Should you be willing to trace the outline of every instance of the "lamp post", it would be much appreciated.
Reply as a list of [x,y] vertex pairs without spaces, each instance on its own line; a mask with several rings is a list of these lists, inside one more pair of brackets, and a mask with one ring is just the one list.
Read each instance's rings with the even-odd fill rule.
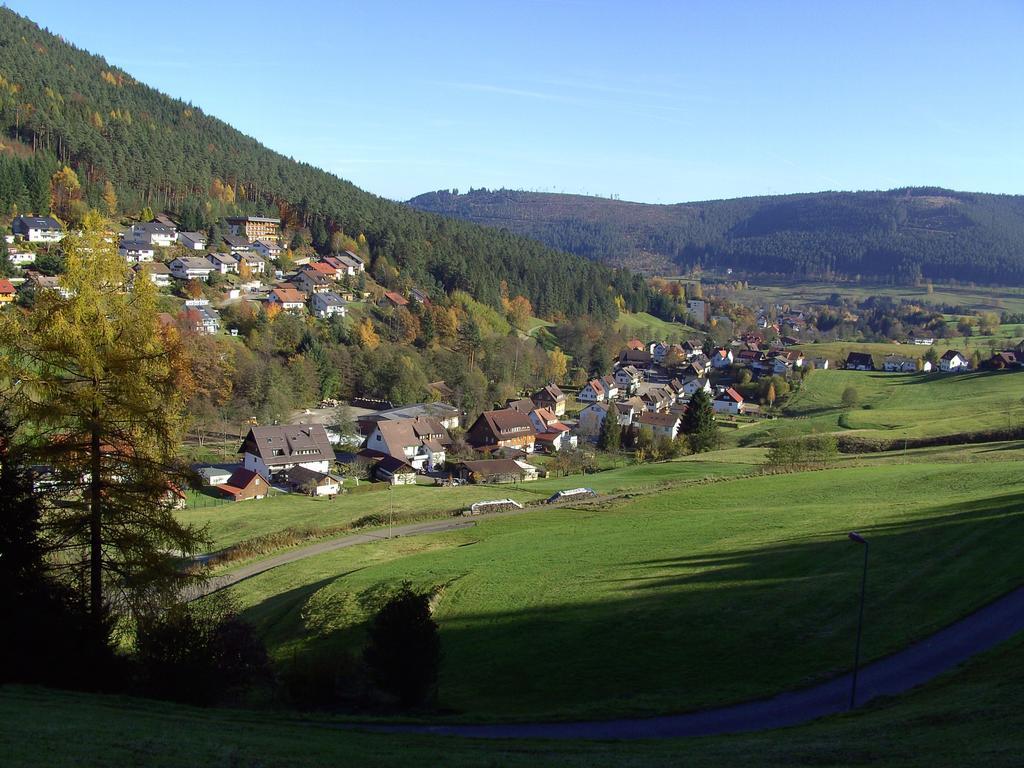
[[869,544],[867,540],[857,532],[850,532],[847,537],[853,542],[864,546],[864,559],[857,633],[850,699],[850,710],[855,707],[862,631],[865,599]]

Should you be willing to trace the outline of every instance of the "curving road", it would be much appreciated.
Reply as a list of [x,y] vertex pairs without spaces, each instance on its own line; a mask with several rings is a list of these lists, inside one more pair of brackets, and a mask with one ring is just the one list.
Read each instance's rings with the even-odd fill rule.
[[[741,704],[677,715],[600,721],[437,725],[396,724],[392,725],[362,724],[355,727],[375,731],[449,735],[478,738],[509,739],[656,739],[715,735],[764,730],[796,725],[849,710],[851,680],[848,674],[811,687]],[[897,653],[861,667],[858,682],[857,706],[878,697],[901,694],[950,670],[977,654],[990,649],[1024,630],[1024,586],[972,614]]]

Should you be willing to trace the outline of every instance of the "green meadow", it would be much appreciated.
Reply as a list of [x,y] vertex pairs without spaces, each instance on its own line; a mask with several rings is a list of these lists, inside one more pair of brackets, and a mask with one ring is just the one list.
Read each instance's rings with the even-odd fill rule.
[[325,554],[283,566],[236,585],[231,591],[279,659],[313,650],[359,652],[368,619],[382,600],[405,580],[434,593],[444,652],[440,684],[440,706],[465,718],[573,718],[680,711],[756,697],[799,686],[849,668],[862,552],[846,540],[846,532],[857,529],[873,541],[865,658],[881,656],[952,621],[1023,582],[1017,550],[1006,545],[1024,535],[1024,496],[1018,451],[961,464],[928,460],[859,466],[688,485],[587,508],[542,509],[512,517],[487,520],[457,532],[381,542]]

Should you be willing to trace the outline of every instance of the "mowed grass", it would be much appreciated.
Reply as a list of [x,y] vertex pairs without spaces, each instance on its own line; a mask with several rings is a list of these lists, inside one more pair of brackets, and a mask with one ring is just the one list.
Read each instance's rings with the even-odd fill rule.
[[961,306],[969,310],[1019,313],[1024,311],[1024,289],[1017,287],[960,287],[936,285],[930,294],[926,287],[856,285],[845,283],[822,283],[786,281],[771,284],[752,280],[748,289],[734,294],[736,298],[749,302],[762,304],[784,302],[797,305],[823,302],[836,293],[845,298],[860,301],[872,296],[886,296],[899,300],[904,299],[925,304]]
[[326,722],[281,714],[192,708],[128,698],[11,687],[0,688],[0,753],[9,768],[49,768],[60,764],[110,768],[140,765],[171,768],[198,765],[228,768],[336,768],[340,766],[419,768],[426,766],[531,768],[535,766],[637,768],[686,765],[695,768],[742,765],[788,768],[795,765],[931,768],[938,766],[984,765],[990,768],[1016,768],[1024,751],[1024,639],[1016,640],[972,661],[963,668],[904,696],[878,703],[866,709],[805,726],[753,734],[663,741],[619,742],[488,741],[431,736],[368,733],[334,729]]
[[335,499],[313,498],[300,494],[280,494],[265,499],[222,503],[212,499],[177,513],[180,521],[206,527],[214,548],[219,549],[249,539],[289,529],[303,530],[312,529],[339,530],[374,515],[380,522],[368,525],[387,524],[394,510],[395,524],[459,513],[478,500],[509,498],[525,503],[545,498],[559,490],[583,486],[592,488],[602,494],[647,490],[677,483],[743,474],[750,470],[728,456],[716,461],[705,454],[682,461],[626,466],[594,474],[551,478],[526,483],[491,485],[473,485],[450,488],[435,486],[397,486],[393,488],[380,484],[339,495]]
[[1018,549],[1008,544],[1024,535],[1024,493],[1018,461],[955,465],[928,462],[835,469],[688,486],[598,508],[545,510],[481,522],[475,527],[441,535],[371,544],[279,567],[231,589],[276,656],[286,659],[312,649],[358,651],[364,640],[365,623],[386,594],[405,581],[437,592],[436,613],[445,652],[440,683],[440,704],[468,718],[565,718],[679,711],[757,697],[804,684],[847,669],[851,658],[862,551],[847,540],[846,532],[858,529],[873,541],[864,652],[867,659],[891,652],[955,619],[1022,582]]
[[[741,442],[753,444],[782,435],[816,432],[840,432],[875,438],[933,437],[1024,425],[1024,372],[1018,371],[953,374],[900,374],[838,370],[814,371],[785,403],[783,410],[785,417],[743,430],[738,437]],[[850,409],[842,406],[843,391],[852,386],[858,393],[858,404]]]
[[696,335],[701,335],[697,330],[683,323],[666,321],[647,313],[635,313],[621,312],[615,324],[616,329],[625,334],[630,334],[638,337],[643,341],[647,342],[655,340],[678,341],[683,341]]

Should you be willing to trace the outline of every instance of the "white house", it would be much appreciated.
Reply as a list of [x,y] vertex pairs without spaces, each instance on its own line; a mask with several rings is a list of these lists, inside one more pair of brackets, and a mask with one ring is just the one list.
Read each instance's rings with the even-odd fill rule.
[[633,394],[643,377],[640,371],[634,365],[627,365],[620,368],[615,372],[614,377],[616,383],[621,391],[627,395]]
[[36,255],[34,251],[8,249],[8,259],[13,266],[24,267],[35,263]]
[[261,256],[266,259],[277,259],[282,252],[282,248],[277,243],[267,239],[258,239],[251,244],[252,250]]
[[682,387],[682,394],[687,397],[691,397],[699,391],[703,391],[708,394],[711,394],[712,390],[711,384],[707,377],[690,377],[683,382]]
[[170,286],[171,275],[170,271],[165,264],[158,262],[152,262],[141,264],[135,264],[132,268],[136,274],[143,274],[147,275],[152,283],[158,287],[162,288]]
[[604,420],[607,416],[610,406],[602,402],[594,402],[581,411],[578,418],[579,431],[585,435],[596,435],[600,433],[603,426]]
[[287,482],[296,490],[314,496],[334,496],[340,492],[340,483],[331,475],[310,470],[302,466],[297,466],[287,471]]
[[209,280],[209,277],[214,268],[209,260],[201,257],[185,256],[187,257],[177,257],[171,261],[168,265],[172,275],[179,280],[186,280],[197,279],[205,282]]
[[673,440],[677,436],[681,423],[679,416],[667,413],[644,412],[638,416],[637,423],[641,431],[646,431],[655,439],[664,439]]
[[51,217],[19,216],[11,224],[13,233],[32,243],[45,243],[58,242],[64,237],[65,233],[61,224]]
[[[918,370],[916,360],[911,358],[898,356],[893,354],[886,357],[883,364],[883,370],[887,372],[899,372],[912,373]],[[928,361],[922,361],[922,366],[921,371],[929,373],[932,369],[932,364]]]
[[133,239],[142,241],[160,247],[168,247],[176,243],[178,234],[175,227],[155,222],[148,222],[144,223],[137,223],[132,226],[132,233]]
[[314,293],[310,299],[310,308],[313,315],[320,318],[329,318],[335,316],[345,317],[347,313],[347,309],[344,301],[337,294],[330,292],[325,293]]
[[446,446],[452,442],[444,427],[436,419],[421,417],[412,419],[385,420],[377,422],[366,441],[366,448],[386,454],[402,461],[420,472],[431,471],[443,465],[446,459]]
[[575,448],[577,444],[577,437],[571,434],[570,428],[562,423],[550,408],[536,408],[528,414],[536,430],[536,446],[555,452],[567,447]]
[[711,358],[711,366],[716,369],[728,368],[733,363],[734,359],[733,353],[730,349],[722,347],[724,348],[719,348],[714,351]]
[[204,250],[206,247],[207,239],[205,234],[197,232],[183,232],[179,231],[177,234],[177,241],[179,245],[191,250]]
[[184,324],[191,330],[197,333],[211,335],[216,334],[220,328],[220,316],[218,312],[210,307],[190,307],[185,310],[182,315]]
[[255,253],[237,252],[231,253],[239,265],[244,262],[248,267],[253,275],[263,275],[266,271],[266,260],[260,255]]
[[736,390],[730,387],[723,390],[720,394],[716,396],[713,402],[713,411],[716,413],[723,413],[733,415],[741,413],[743,407],[744,399]]
[[334,460],[334,452],[323,424],[288,425],[252,427],[240,448],[239,453],[243,455],[243,467],[268,479],[275,473],[284,472],[296,466],[301,466],[316,472],[327,473]]
[[136,239],[123,239],[119,245],[119,253],[127,262],[135,264],[153,262],[155,254],[153,245],[145,241]]
[[949,350],[939,359],[939,370],[943,372],[964,372],[970,369],[970,361],[957,351],[953,350]]
[[214,270],[223,275],[231,273],[237,273],[238,269],[238,261],[229,254],[214,252],[209,252],[206,257]]
[[604,402],[608,400],[608,396],[602,379],[593,379],[582,388],[577,396],[577,400],[581,402],[596,403]]
[[271,290],[266,301],[270,304],[275,304],[284,310],[300,312],[305,309],[306,294],[292,287],[279,287]]

